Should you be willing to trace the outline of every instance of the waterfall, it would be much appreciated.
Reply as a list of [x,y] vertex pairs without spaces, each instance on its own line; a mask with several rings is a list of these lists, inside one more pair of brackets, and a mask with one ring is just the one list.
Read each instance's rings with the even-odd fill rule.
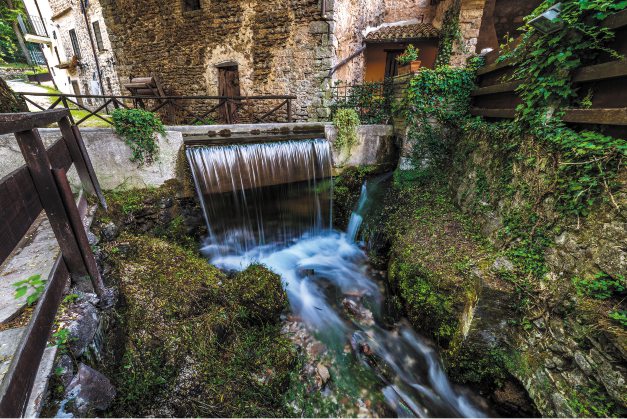
[[332,220],[331,177],[331,153],[329,143],[325,140],[311,140],[237,145],[193,147],[187,149],[187,157],[190,164],[195,185],[208,229],[208,236],[205,243],[204,252],[211,258],[219,256],[236,255],[261,246],[283,246],[307,234],[316,234],[330,229]]
[[[327,346],[335,358],[370,369],[380,382],[376,385],[362,377],[353,377],[357,385],[369,390],[380,389],[382,397],[398,416],[437,417],[480,417],[486,415],[475,406],[464,390],[460,390],[450,384],[437,353],[403,321],[391,328],[383,325],[380,314],[383,297],[379,285],[373,278],[366,253],[356,243],[362,221],[373,208],[373,201],[382,201],[381,185],[391,174],[384,175],[363,184],[360,198],[346,233],[332,230],[332,204],[331,157],[328,141],[320,140],[189,148],[187,153],[196,187],[207,223],[208,235],[202,249],[212,263],[223,269],[240,270],[253,263],[262,263],[282,277],[293,313],[305,323]],[[354,349],[348,358],[345,351],[347,343]]]

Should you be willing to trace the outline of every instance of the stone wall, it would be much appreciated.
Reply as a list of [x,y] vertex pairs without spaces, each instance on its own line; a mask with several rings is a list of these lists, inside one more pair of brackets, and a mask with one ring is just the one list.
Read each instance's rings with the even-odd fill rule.
[[[579,295],[573,281],[575,277],[590,279],[601,272],[617,281],[623,281],[627,266],[627,210],[627,194],[624,189],[613,195],[612,199],[591,209],[591,214],[581,219],[568,219],[556,210],[553,193],[549,191],[541,201],[533,202],[525,188],[532,190],[537,187],[535,182],[543,176],[551,177],[553,162],[547,153],[539,152],[535,163],[531,168],[502,155],[485,139],[470,139],[467,134],[461,138],[451,180],[453,194],[460,208],[474,219],[499,250],[503,252],[517,244],[505,241],[503,232],[510,228],[508,218],[525,208],[535,205],[534,213],[543,221],[535,226],[539,229],[547,228],[546,236],[550,243],[543,257],[547,272],[541,279],[531,279],[529,290],[533,307],[525,315],[526,323],[521,324],[523,314],[507,313],[516,305],[511,282],[509,291],[489,294],[489,299],[478,304],[489,308],[490,317],[482,321],[480,311],[473,327],[484,349],[499,340],[507,342],[505,347],[517,354],[515,363],[509,363],[508,369],[525,387],[540,412],[545,416],[569,417],[580,416],[624,416],[627,406],[625,387],[627,380],[627,335],[624,326],[608,317],[609,311],[625,307],[619,296],[605,300]],[[506,258],[499,258],[498,272],[513,272],[516,266]],[[506,187],[514,187],[514,197],[506,196]],[[623,171],[617,182],[627,182],[627,174]]]
[[[467,58],[474,53],[477,45],[483,14],[483,11],[486,1],[484,0],[462,0],[459,18],[460,28],[462,35],[462,45],[455,44],[452,54],[450,64],[454,66],[460,66],[464,65]],[[441,28],[445,12],[450,7],[454,0],[446,0],[439,3],[436,10],[433,23],[436,28]]]
[[[273,0],[214,2],[202,1],[200,10],[184,11],[182,1],[156,0],[103,0],[103,6],[105,19],[111,34],[112,45],[117,54],[120,79],[126,79],[129,75],[144,76],[154,73],[159,76],[168,94],[183,95],[218,95],[218,65],[231,62],[238,66],[241,95],[296,95],[298,99],[292,108],[296,120],[317,119],[314,98],[319,98],[322,82],[331,66],[331,57],[329,39],[329,24],[322,19],[318,0],[299,0],[289,3]],[[266,104],[267,111],[273,106]]]

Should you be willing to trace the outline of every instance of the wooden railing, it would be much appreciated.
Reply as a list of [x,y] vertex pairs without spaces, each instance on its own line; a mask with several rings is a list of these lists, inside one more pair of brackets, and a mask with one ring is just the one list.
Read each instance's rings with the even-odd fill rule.
[[[609,60],[580,68],[573,76],[572,81],[583,95],[592,92],[592,104],[589,108],[567,109],[563,118],[564,122],[578,124],[597,124],[607,126],[611,130],[624,133],[624,128],[627,124],[627,59],[613,60]],[[478,70],[478,88],[472,93],[473,99],[471,114],[491,118],[515,118],[515,107],[522,102],[515,92],[522,81],[510,80],[516,64],[508,60],[498,61],[500,51],[493,51],[486,56],[486,64]],[[615,31],[615,38],[610,47],[623,55],[627,55],[627,10],[610,16],[602,24]]]
[[[68,109],[60,109],[34,113],[0,114],[0,135],[13,133],[27,163],[0,180],[0,266],[9,257],[43,210],[46,214],[61,251],[48,277],[45,290],[39,299],[24,333],[0,386],[0,417],[19,417],[24,414],[41,359],[52,329],[55,316],[62,299],[64,288],[70,278],[89,277],[97,294],[102,299],[107,295],[87,238],[82,219],[87,209],[87,202],[83,194],[76,203],[66,175],[72,164],[76,169],[85,192],[98,198],[102,206],[107,207],[78,128],[70,122]],[[62,137],[46,150],[37,129],[58,122]]]
[[[70,114],[70,120],[78,126],[90,118],[95,117],[111,125],[111,121],[100,113],[111,108],[139,108],[146,109],[152,112],[160,112],[168,107],[174,112],[167,112],[167,117],[177,113],[178,118],[166,122],[181,125],[201,125],[209,119],[229,124],[241,122],[259,123],[264,122],[293,122],[292,102],[297,97],[290,95],[238,96],[234,97],[220,96],[159,96],[154,97],[138,96],[78,95],[19,92],[26,101],[40,110],[54,109],[61,106],[67,108],[74,107],[87,112],[86,116],[76,121]],[[33,97],[48,97],[54,99],[47,108],[34,101]],[[97,107],[89,107],[82,103],[85,100],[99,101]],[[263,108],[262,103],[274,103],[269,110]],[[246,109],[251,110],[244,115]],[[146,104],[151,102],[152,106]]]

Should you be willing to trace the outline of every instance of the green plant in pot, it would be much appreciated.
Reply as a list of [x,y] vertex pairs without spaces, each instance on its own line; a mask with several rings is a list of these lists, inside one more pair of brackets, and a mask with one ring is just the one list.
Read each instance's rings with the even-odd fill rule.
[[399,75],[405,74],[412,73],[416,71],[420,68],[421,62],[418,58],[420,50],[413,45],[414,44],[409,44],[406,48],[403,53],[396,57],[396,59],[399,64]]

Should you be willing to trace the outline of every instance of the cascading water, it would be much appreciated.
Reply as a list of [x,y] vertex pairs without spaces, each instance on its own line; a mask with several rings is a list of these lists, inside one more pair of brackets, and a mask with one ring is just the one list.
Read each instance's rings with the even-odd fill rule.
[[[372,277],[365,252],[355,243],[368,201],[368,185],[364,184],[358,206],[351,219],[347,234],[332,230],[331,222],[332,192],[328,179],[331,175],[331,155],[328,142],[322,140],[217,147],[189,148],[187,152],[207,222],[209,233],[203,249],[210,262],[223,269],[240,270],[252,263],[262,263],[282,276],[293,313],[301,318],[312,332],[339,354],[348,341],[353,349],[353,362],[369,367],[380,381],[378,385],[387,403],[400,416],[435,417],[481,417],[485,414],[473,405],[465,393],[451,386],[434,350],[402,322],[390,330],[380,325],[380,309],[383,297],[378,285]],[[262,188],[264,177],[268,175],[271,186]],[[342,308],[352,309],[352,315]],[[354,315],[359,312],[373,315]]]

